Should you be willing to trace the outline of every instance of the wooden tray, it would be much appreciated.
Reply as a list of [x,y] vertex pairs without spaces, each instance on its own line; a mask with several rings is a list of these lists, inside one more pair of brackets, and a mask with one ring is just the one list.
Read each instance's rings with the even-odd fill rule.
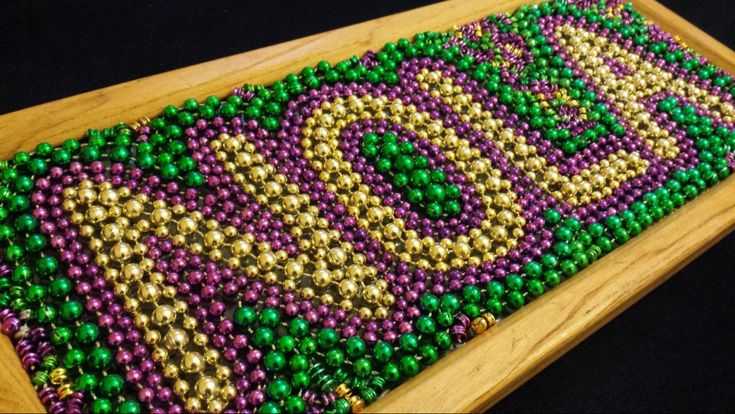
[[[368,407],[370,412],[456,412],[481,411],[495,403],[661,283],[735,228],[735,177],[730,177],[580,273],[501,322],[488,334],[476,338]],[[446,2],[350,26],[340,29],[97,90],[0,116],[0,158],[6,159],[19,150],[31,150],[40,140],[57,144],[69,137],[82,136],[85,130],[154,115],[168,103],[182,102],[189,97],[201,98],[213,94],[224,95],[241,83],[270,83],[288,73],[323,59],[334,62],[364,51],[381,47],[386,42],[427,30],[442,30],[492,14],[514,10],[530,0],[466,0]],[[670,33],[677,34],[694,49],[722,68],[735,74],[735,53],[654,0],[633,0],[635,8]],[[8,338],[0,334],[0,412],[38,412],[43,410]]]

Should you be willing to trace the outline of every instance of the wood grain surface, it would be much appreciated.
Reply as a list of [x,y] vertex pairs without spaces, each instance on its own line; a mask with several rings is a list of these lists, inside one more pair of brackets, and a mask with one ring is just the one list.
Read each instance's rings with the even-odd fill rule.
[[[457,412],[480,411],[492,405],[643,296],[732,230],[735,224],[735,177],[730,177],[601,260],[501,322],[488,333],[473,340],[368,407],[368,412]],[[427,30],[442,30],[492,14],[516,9],[519,5],[537,2],[526,0],[465,0],[446,2],[406,12],[201,64],[89,92],[0,116],[0,158],[7,158],[19,150],[30,150],[40,141],[59,143],[68,137],[80,137],[87,128],[107,126],[157,114],[166,104],[183,102],[188,97],[202,98],[213,94],[222,96],[243,83],[268,83],[323,59],[334,62],[382,45],[386,42]],[[634,1],[636,9],[671,33],[679,34],[683,40],[714,63],[735,73],[735,53],[669,10],[652,0]],[[0,335],[0,412],[38,412],[43,410],[8,338]]]

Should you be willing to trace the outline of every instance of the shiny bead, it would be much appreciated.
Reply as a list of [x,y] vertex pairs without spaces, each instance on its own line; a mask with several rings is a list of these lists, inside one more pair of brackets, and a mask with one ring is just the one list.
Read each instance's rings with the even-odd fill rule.
[[288,381],[284,379],[280,378],[275,378],[267,387],[267,394],[272,398],[280,401],[286,399],[290,395],[291,391],[291,387]]

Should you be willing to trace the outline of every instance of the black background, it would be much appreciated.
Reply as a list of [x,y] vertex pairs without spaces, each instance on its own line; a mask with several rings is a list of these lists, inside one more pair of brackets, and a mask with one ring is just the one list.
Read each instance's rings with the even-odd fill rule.
[[[418,7],[433,1],[228,1],[43,1],[0,0],[0,114],[110,85]],[[735,315],[732,304],[735,235],[730,235],[690,265],[495,406],[492,411],[637,412],[735,411]],[[664,4],[730,47],[735,49],[735,1],[662,0]]]

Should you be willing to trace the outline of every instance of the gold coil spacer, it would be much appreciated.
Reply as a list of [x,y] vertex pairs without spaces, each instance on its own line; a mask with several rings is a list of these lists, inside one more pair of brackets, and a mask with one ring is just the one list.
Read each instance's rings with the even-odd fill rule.
[[471,328],[476,335],[479,335],[485,332],[496,324],[496,319],[494,315],[490,313],[487,313],[483,315],[474,319],[471,324]]

